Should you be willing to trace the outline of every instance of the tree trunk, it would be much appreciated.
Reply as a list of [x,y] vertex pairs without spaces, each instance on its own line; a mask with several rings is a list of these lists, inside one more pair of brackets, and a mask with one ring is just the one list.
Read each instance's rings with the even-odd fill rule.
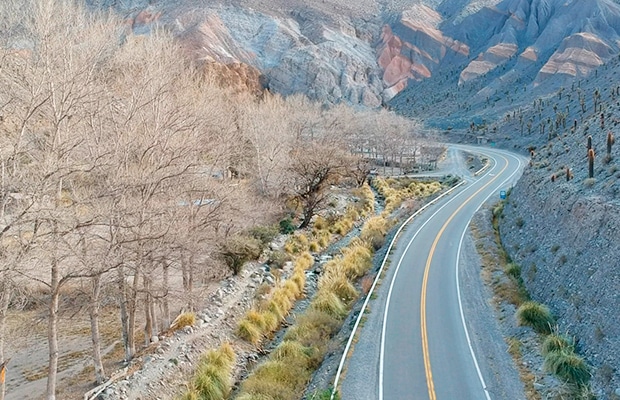
[[143,276],[143,283],[145,294],[144,301],[145,321],[145,325],[144,332],[145,336],[144,338],[145,346],[148,346],[153,333],[152,322],[152,316],[151,312],[152,306],[152,299],[150,280],[145,272]]
[[193,251],[192,249],[188,261],[188,282],[187,293],[189,297],[188,308],[190,312],[195,312],[195,305],[193,293],[194,271],[194,262]]
[[96,382],[99,385],[105,382],[105,374],[102,361],[101,346],[101,340],[99,328],[99,310],[100,306],[99,302],[101,287],[101,275],[97,275],[92,278],[92,294],[91,303],[89,308],[89,312],[91,328],[91,336],[93,348],[93,359]]
[[129,359],[133,358],[136,352],[135,337],[136,314],[137,302],[137,297],[139,282],[140,275],[138,270],[136,270],[134,276],[132,287],[128,301],[128,337],[127,335],[128,342],[128,346],[130,357]]
[[162,301],[164,325],[164,329],[166,329],[171,325],[169,306],[168,298],[169,282],[169,268],[170,266],[166,261],[163,266],[163,284],[164,296]]
[[[1,298],[0,311],[0,365],[5,362],[5,356],[4,351],[6,328],[6,317],[10,301],[11,292],[11,288],[9,282],[7,278],[7,272],[5,271],[3,275]],[[5,394],[5,379],[2,377],[0,377],[0,400],[4,400]]]
[[120,294],[119,299],[119,303],[121,323],[121,329],[122,339],[125,351],[125,361],[130,361],[133,355],[130,350],[129,335],[129,328],[127,306],[127,286],[124,273],[124,268],[122,265],[117,269],[118,273],[118,282]]
[[55,400],[55,396],[58,362],[59,353],[58,344],[58,329],[57,325],[58,321],[59,290],[60,280],[60,274],[59,267],[56,255],[54,254],[52,259],[51,272],[50,292],[51,296],[48,309],[48,336],[49,358],[48,368],[47,391],[47,400]]

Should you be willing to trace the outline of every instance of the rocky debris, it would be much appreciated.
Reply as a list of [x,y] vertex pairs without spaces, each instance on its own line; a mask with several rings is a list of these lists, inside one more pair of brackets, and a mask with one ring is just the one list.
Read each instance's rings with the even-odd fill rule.
[[[208,298],[203,309],[196,313],[196,321],[194,326],[188,326],[171,334],[162,334],[152,339],[150,347],[128,365],[128,370],[134,372],[106,388],[100,397],[105,400],[156,399],[177,398],[192,375],[196,362],[204,351],[215,348],[223,341],[232,339],[236,318],[244,313],[251,305],[255,286],[263,282],[264,270],[257,264],[249,264],[238,277],[229,277],[221,281],[216,289]],[[242,353],[238,359],[255,360],[258,356],[254,353]]]

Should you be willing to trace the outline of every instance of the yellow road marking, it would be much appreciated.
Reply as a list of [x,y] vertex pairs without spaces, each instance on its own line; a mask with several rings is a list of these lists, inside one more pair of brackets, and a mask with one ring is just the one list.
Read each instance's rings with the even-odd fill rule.
[[508,162],[500,172],[492,179],[464,201],[450,216],[446,221],[438,233],[432,245],[426,262],[422,285],[421,300],[421,326],[422,346],[425,372],[429,397],[430,400],[436,400],[433,377],[428,347],[428,340],[426,324],[426,298],[428,277],[433,256],[437,245],[444,231],[452,220],[471,200],[495,181],[508,167]]

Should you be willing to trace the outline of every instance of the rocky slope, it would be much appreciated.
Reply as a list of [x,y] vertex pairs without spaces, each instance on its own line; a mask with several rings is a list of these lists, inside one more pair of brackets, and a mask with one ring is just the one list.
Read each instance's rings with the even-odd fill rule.
[[[620,262],[617,256],[620,252],[620,200],[620,151],[617,144],[613,143],[608,154],[607,141],[608,133],[620,138],[620,61],[616,58],[595,70],[588,78],[576,81],[548,95],[532,99],[529,105],[514,110],[501,116],[484,128],[477,125],[472,134],[488,138],[505,147],[532,150],[531,164],[511,193],[500,225],[502,240],[511,257],[521,266],[523,279],[534,299],[548,305],[557,318],[560,332],[575,336],[579,351],[592,367],[593,387],[599,399],[617,399],[620,393],[620,328],[617,323],[620,309]],[[594,178],[588,178],[587,136],[592,136],[592,147],[595,153],[593,168]]]
[[[223,2],[216,0],[190,1],[134,1],[88,0],[92,6],[113,7],[126,16],[134,32],[143,33],[157,25],[163,25],[179,37],[194,59],[226,63],[244,63],[263,73],[263,84],[271,90],[287,95],[300,92],[325,103],[343,102],[377,107],[404,91],[400,98],[409,98],[411,103],[424,104],[424,99],[411,99],[411,94],[419,92],[417,82],[427,81],[438,90],[454,90],[460,86],[475,87],[476,98],[484,100],[491,93],[502,92],[516,84],[538,86],[549,81],[554,83],[585,76],[619,52],[620,7],[611,0],[594,0],[585,2],[573,0],[366,0],[350,4],[337,0],[327,0],[317,3],[294,1],[237,0]],[[405,108],[400,100],[392,104],[397,109]]]

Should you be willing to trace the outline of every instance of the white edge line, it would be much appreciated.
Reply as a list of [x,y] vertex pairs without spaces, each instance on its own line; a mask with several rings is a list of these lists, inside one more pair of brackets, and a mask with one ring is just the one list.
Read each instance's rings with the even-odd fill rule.
[[[455,272],[456,276],[457,294],[460,312],[461,320],[470,352],[477,372],[478,377],[485,393],[486,400],[492,400],[489,393],[475,354],[473,348],[465,319],[461,297],[459,274],[459,269],[460,255],[465,235],[469,228],[471,222],[470,218],[461,236],[457,252]],[[522,165],[521,158],[515,157],[519,164],[518,168],[507,178],[499,185],[500,187],[505,185],[509,181],[521,170]],[[481,207],[485,204],[495,191],[492,191],[476,209],[474,212],[475,215]]]
[[[408,223],[427,208],[434,204],[441,199],[454,191],[458,188],[466,183],[463,179],[460,183],[442,194],[425,205],[405,220],[398,229],[392,239],[387,250],[381,265],[359,313],[342,355],[336,375],[330,398],[330,400],[333,400],[338,386],[340,376],[353,340],[368,303],[380,279],[394,244],[401,232]],[[380,364],[380,387],[382,388],[382,380],[383,360],[381,357]],[[380,399],[382,399],[382,389],[380,391]],[[383,342],[382,340],[381,351],[383,353]],[[391,292],[392,284],[388,295],[388,299]]]

